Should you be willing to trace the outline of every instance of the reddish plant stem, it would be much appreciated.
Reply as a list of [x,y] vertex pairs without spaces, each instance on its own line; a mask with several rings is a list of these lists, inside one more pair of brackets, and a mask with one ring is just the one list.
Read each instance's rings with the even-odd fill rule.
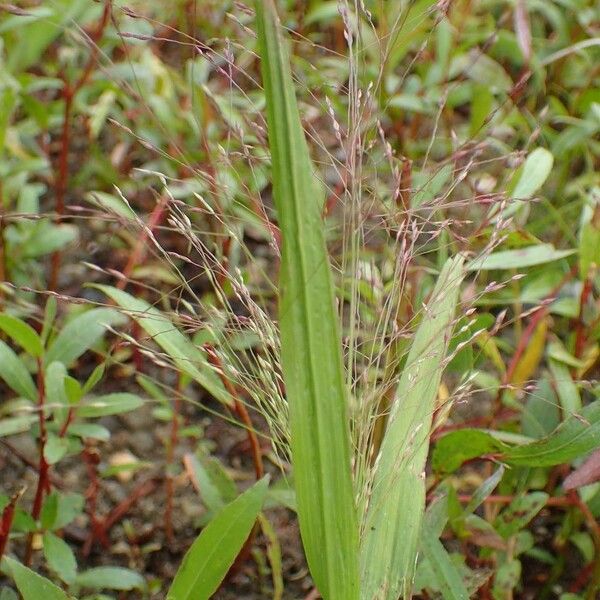
[[99,459],[98,453],[87,444],[83,452],[83,457],[90,482],[85,494],[87,505],[87,511],[90,519],[91,529],[82,551],[84,556],[89,556],[94,539],[98,539],[101,544],[106,548],[110,546],[106,533],[104,523],[97,517],[97,501],[100,488],[97,470]]
[[[168,196],[163,196],[154,208],[142,233],[122,272],[123,277],[119,279],[116,285],[118,289],[124,290],[135,268],[145,258],[145,247],[149,237],[160,224],[163,220],[168,200]],[[142,372],[143,368],[143,356],[136,344],[132,349],[133,359],[137,372]],[[141,328],[138,322],[134,321],[132,328],[132,335],[137,341],[141,332]]]
[[263,477],[264,473],[264,468],[262,458],[262,453],[256,432],[252,423],[250,416],[235,387],[225,375],[221,361],[214,349],[210,344],[204,344],[204,348],[206,352],[209,363],[215,367],[223,384],[233,400],[233,407],[235,412],[245,426],[252,453],[256,478],[259,479]]
[[168,200],[168,196],[163,196],[154,208],[148,219],[148,222],[137,242],[135,247],[128,260],[122,272],[124,278],[120,278],[116,286],[119,289],[123,290],[127,284],[135,267],[145,258],[145,247],[149,237],[160,224],[163,220]]
[[[82,73],[75,83],[70,83],[65,76],[63,82],[62,96],[64,103],[63,121],[62,126],[60,151],[57,164],[57,171],[55,179],[55,221],[60,224],[65,211],[65,199],[67,191],[69,174],[68,163],[71,139],[70,132],[74,98],[88,80],[97,61],[99,50],[98,44],[110,19],[112,0],[105,0],[103,13],[101,19],[96,28],[89,37],[91,49],[90,55]],[[54,291],[57,287],[62,255],[61,251],[57,251],[52,254],[51,261],[51,267],[48,286],[49,290]]]
[[[47,440],[45,405],[45,391],[44,370],[43,361],[39,357],[37,360],[37,382],[38,404],[39,426],[39,444],[38,477],[37,486],[31,515],[36,522],[39,519],[45,494],[50,492],[50,467],[45,458],[45,448]],[[34,535],[33,532],[28,535],[27,547],[24,562],[26,566],[30,566],[33,553],[33,539]]]
[[[39,465],[33,460],[28,457],[3,439],[0,439],[0,443],[16,457],[21,461],[29,468],[39,474]],[[49,475],[50,482],[55,488],[62,489],[66,488],[64,482],[51,471],[50,470]]]
[[129,512],[129,511],[141,498],[150,494],[156,489],[159,481],[157,478],[153,478],[143,481],[140,485],[135,488],[129,496],[116,506],[102,522],[105,532],[107,532]]
[[8,505],[4,508],[0,522],[0,561],[5,552],[9,538],[11,528],[14,517],[16,506],[18,501],[25,491],[25,487],[13,495]]

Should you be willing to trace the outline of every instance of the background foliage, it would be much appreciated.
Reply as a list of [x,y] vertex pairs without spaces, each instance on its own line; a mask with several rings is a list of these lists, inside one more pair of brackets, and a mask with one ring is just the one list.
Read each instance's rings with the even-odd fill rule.
[[[32,585],[31,597],[82,598],[165,597],[182,559],[200,530],[210,535],[224,509],[251,525],[264,495],[264,513],[215,598],[306,597],[313,588],[299,544],[289,454],[290,431],[279,362],[280,340],[275,317],[281,238],[274,202],[253,5],[231,1],[97,2],[90,0],[22,1],[0,7],[0,277],[1,281],[0,422],[3,600]],[[276,3],[289,38],[295,87],[310,153],[325,200],[323,217],[341,323],[346,383],[351,399],[356,506],[368,504],[370,448],[377,449],[411,342],[444,262],[462,252],[469,260],[444,377],[438,387],[426,481],[427,507],[414,592],[421,598],[596,598],[600,589],[598,347],[598,265],[600,261],[600,140],[599,8],[595,0],[415,0],[347,2],[309,0]],[[263,482],[238,495],[266,471],[273,477],[267,492]]]

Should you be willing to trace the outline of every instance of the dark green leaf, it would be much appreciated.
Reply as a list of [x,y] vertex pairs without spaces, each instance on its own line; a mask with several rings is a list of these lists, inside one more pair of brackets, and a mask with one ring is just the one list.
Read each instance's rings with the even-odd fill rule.
[[441,473],[451,473],[460,467],[465,461],[502,450],[507,447],[488,433],[477,429],[464,428],[447,434],[436,443],[432,458],[432,466],[435,471]]
[[510,464],[535,467],[546,467],[570,462],[576,458],[586,454],[600,446],[600,401],[596,401],[581,410],[579,414],[570,415],[551,435],[532,443],[514,447],[504,452],[501,459]]

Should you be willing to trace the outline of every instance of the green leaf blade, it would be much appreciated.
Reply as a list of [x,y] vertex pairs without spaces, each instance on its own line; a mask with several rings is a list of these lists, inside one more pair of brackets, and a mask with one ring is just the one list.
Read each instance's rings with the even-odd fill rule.
[[319,591],[327,599],[353,600],[358,597],[358,529],[351,473],[348,410],[337,316],[334,306],[334,294],[321,214],[322,198],[312,167],[300,119],[286,50],[281,36],[274,3],[270,0],[258,0],[256,4],[257,23],[262,74],[266,99],[269,142],[271,153],[274,198],[282,235],[282,250],[279,315],[282,345],[281,360],[290,410],[291,447],[301,532],[309,567]]
[[45,359],[47,365],[55,361],[62,362],[65,366],[69,366],[78,358],[97,343],[104,335],[107,327],[123,323],[123,317],[118,311],[108,308],[94,308],[75,317],[68,322],[49,346]]
[[50,581],[31,570],[12,558],[4,557],[2,562],[3,570],[8,570],[13,578],[18,589],[24,600],[70,600],[71,597],[64,592]]
[[439,276],[421,324],[416,333],[390,414],[387,429],[376,464],[370,501],[363,529],[364,538],[361,553],[362,598],[366,600],[379,599],[396,600],[401,594],[410,598],[422,519],[425,507],[425,490],[423,473],[427,456],[431,423],[461,283],[464,275],[463,258],[459,256],[447,261]]
[[34,402],[37,402],[37,389],[29,372],[24,364],[13,350],[4,342],[0,341],[0,376],[12,390],[24,397]]
[[251,531],[264,500],[268,486],[268,477],[265,477],[221,510],[211,522],[206,526],[187,552],[171,586],[167,595],[167,600],[208,600],[216,590],[228,571]]
[[217,399],[226,404],[231,405],[232,400],[218,377],[211,368],[203,352],[179,331],[175,327],[168,317],[146,302],[114,287],[102,285],[94,285],[125,310],[129,312],[131,316],[145,331],[166,353],[173,361],[177,367],[192,378]]

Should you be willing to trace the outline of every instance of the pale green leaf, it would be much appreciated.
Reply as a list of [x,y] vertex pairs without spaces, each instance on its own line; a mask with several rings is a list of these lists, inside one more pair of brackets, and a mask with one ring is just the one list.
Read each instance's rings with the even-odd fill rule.
[[40,338],[33,328],[20,319],[7,314],[0,314],[0,329],[8,335],[27,352],[34,357],[40,357],[43,351],[43,347]]
[[3,570],[8,570],[14,580],[17,587],[24,600],[70,600],[71,597],[64,592],[50,581],[31,570],[12,558],[5,556],[2,561]]
[[134,394],[122,392],[124,393],[113,393],[94,397],[84,400],[77,408],[77,415],[84,418],[99,417],[130,412],[142,406],[144,402],[142,398]]
[[46,365],[54,361],[58,361],[68,366],[98,342],[104,335],[107,328],[124,322],[123,316],[118,311],[108,308],[95,308],[76,316],[65,325],[50,345],[45,357]]
[[89,569],[81,573],[76,576],[76,583],[80,586],[87,588],[98,589],[107,589],[127,591],[135,589],[145,589],[145,580],[141,575],[134,571],[124,568],[123,567],[97,567]]
[[219,378],[208,363],[205,354],[177,329],[169,319],[158,310],[143,300],[110,286],[98,285],[97,287],[126,311],[166,353],[173,361],[177,367],[192,378],[217,399],[229,405],[232,401]]
[[77,563],[73,552],[68,544],[62,539],[50,532],[45,532],[43,538],[43,548],[44,556],[50,568],[59,576],[61,580],[70,585],[75,580],[77,569]]
[[425,483],[423,474],[428,451],[430,428],[459,292],[464,273],[463,260],[461,256],[448,260],[441,272],[423,315],[423,320],[415,335],[390,413],[387,428],[376,463],[368,510],[363,528],[364,536],[361,552],[362,598],[368,600],[375,598],[395,600],[401,595],[409,597],[413,581],[417,550],[425,504]]
[[225,576],[250,533],[260,510],[268,488],[268,477],[265,477],[221,510],[203,530],[187,552],[171,586],[167,594],[167,600],[208,600],[214,593]]
[[4,342],[0,340],[0,378],[3,379],[8,386],[23,397],[35,402],[37,399],[37,389],[29,372],[24,364],[13,350]]
[[529,154],[520,171],[520,175],[512,194],[513,198],[521,200],[532,197],[543,185],[551,172],[554,162],[554,158],[551,152],[543,148],[538,148]]
[[262,77],[265,93],[269,143],[272,166],[273,194],[282,236],[279,311],[282,368],[290,410],[291,450],[295,481],[300,529],[308,564],[317,587],[327,600],[353,600],[358,598],[358,529],[351,474],[348,402],[344,379],[339,328],[321,212],[324,196],[314,175],[299,115],[286,47],[282,38],[273,0],[259,0],[255,3]]
[[574,250],[556,250],[552,244],[539,244],[518,249],[502,251],[497,252],[475,259],[467,265],[467,269],[471,271],[517,269],[524,268],[556,261],[572,255],[578,251]]

